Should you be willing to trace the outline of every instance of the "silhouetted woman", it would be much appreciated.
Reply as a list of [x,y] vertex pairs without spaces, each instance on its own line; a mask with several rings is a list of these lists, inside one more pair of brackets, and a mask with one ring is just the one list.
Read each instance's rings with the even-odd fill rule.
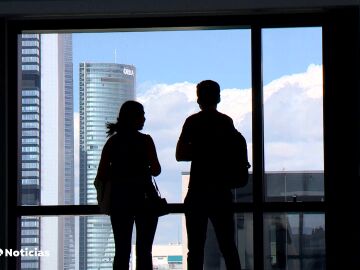
[[98,174],[108,169],[112,183],[111,196],[110,217],[114,235],[115,245],[115,255],[113,265],[113,269],[120,270],[128,270],[131,251],[131,243],[134,222],[136,227],[136,270],[152,270],[152,245],[158,221],[158,217],[147,210],[146,193],[151,182],[151,175],[156,176],[160,174],[161,168],[158,160],[155,146],[151,136],[139,132],[143,127],[145,120],[145,113],[142,105],[135,101],[127,101],[121,107],[118,118],[116,123],[107,123],[107,133],[110,137],[107,141],[103,149]]

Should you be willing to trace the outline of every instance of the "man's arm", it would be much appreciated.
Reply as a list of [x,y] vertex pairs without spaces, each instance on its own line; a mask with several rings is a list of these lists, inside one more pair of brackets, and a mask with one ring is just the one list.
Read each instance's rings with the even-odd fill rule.
[[179,161],[191,161],[192,159],[192,147],[191,143],[187,143],[179,139],[177,143],[176,150],[176,160]]
[[185,121],[181,134],[177,143],[176,150],[176,160],[179,161],[191,161],[193,152],[192,146],[190,138],[190,127],[188,121]]

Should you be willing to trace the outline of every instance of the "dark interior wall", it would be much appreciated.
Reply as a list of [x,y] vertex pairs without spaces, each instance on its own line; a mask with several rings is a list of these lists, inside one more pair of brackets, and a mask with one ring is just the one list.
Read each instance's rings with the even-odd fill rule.
[[[6,223],[6,192],[7,188],[5,178],[6,180],[6,166],[7,168],[6,159],[6,113],[6,103],[5,92],[4,90],[6,86],[5,83],[5,25],[4,20],[0,20],[0,248],[4,248],[6,245],[6,230],[7,232]],[[0,269],[5,269],[5,261],[4,257],[0,256]]]
[[326,216],[327,266],[329,270],[336,269],[360,269],[360,263],[358,257],[360,253],[360,223],[358,218],[359,208],[360,179],[359,172],[359,92],[359,11],[355,9],[347,12],[335,12],[331,14],[324,30],[323,42],[328,45],[324,47],[324,129],[325,157],[325,172]]
[[359,5],[359,0],[319,0],[315,1],[303,0],[275,0],[271,1],[265,0],[221,0],[199,0],[195,1],[189,0],[154,0],[150,1],[146,0],[48,0],[2,0],[0,3],[0,15],[25,16],[59,14],[68,14],[77,15],[82,14],[89,15],[93,15],[97,14],[101,16],[105,14],[111,14],[119,16],[155,15],[158,16],[174,16],[177,14],[202,14],[241,13],[247,13],[267,12],[273,9],[279,9],[283,10],[290,9],[301,9],[331,7],[338,6]]
[[[328,264],[328,269],[360,269],[358,258],[360,251],[360,224],[357,218],[358,213],[359,181],[360,146],[359,141],[360,136],[359,125],[360,108],[359,85],[358,77],[359,71],[359,14],[355,11],[351,16],[334,12],[327,25],[336,32],[324,31],[324,41],[331,45],[324,52],[324,61],[325,77],[330,78],[324,82],[327,90],[325,94],[325,142],[329,147],[325,149],[326,162],[327,180],[325,184],[328,215],[326,219],[327,242],[338,243],[327,246]],[[315,5],[298,0],[290,1],[238,1],[234,0],[216,1],[204,5],[205,0],[195,2],[189,1],[145,1],[121,1],[97,1],[47,1],[42,1],[0,1],[0,17],[5,14],[6,17],[34,15],[45,16],[49,14],[118,14],[128,17],[144,15],[151,16],[176,16],[176,14],[187,14],[200,13],[204,15],[219,13],[255,13],[271,13],[271,8],[284,8],[289,12],[299,12],[293,7],[310,7]],[[0,20],[0,192],[0,248],[6,247],[6,237],[9,232],[6,221],[6,204],[7,188],[5,180],[7,176],[6,134],[7,130],[7,119],[6,87],[6,45],[5,20]],[[316,5],[325,7],[337,5],[359,5],[359,1],[351,0],[337,1],[333,0],[325,1],[316,1]],[[5,261],[0,256],[0,269],[6,269]]]

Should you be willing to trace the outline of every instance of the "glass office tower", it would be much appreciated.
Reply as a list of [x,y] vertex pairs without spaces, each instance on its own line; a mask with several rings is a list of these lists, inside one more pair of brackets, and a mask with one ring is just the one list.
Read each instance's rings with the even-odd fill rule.
[[[41,118],[42,122],[41,131],[41,205],[70,205],[74,204],[74,149],[73,96],[72,39],[71,34],[41,34],[41,94],[42,98],[41,107]],[[51,259],[47,258],[41,258],[40,263],[41,269],[75,269],[75,217],[68,216],[57,219],[51,218],[41,218],[41,249],[48,250],[51,255]]]
[[[73,100],[73,73],[72,34],[62,34],[63,38],[63,45],[62,49],[64,54],[64,69],[65,67],[64,76],[64,106],[65,104],[64,113],[64,134],[65,138],[64,143],[65,170],[64,175],[64,185],[63,189],[64,193],[64,205],[71,205],[75,204],[74,181],[74,123]],[[63,232],[64,242],[64,270],[68,270],[75,269],[75,217],[64,217],[64,228]]]
[[[21,170],[19,203],[22,205],[40,205],[40,167],[41,163],[40,146],[40,103],[41,99],[40,82],[40,34],[23,34],[20,39],[21,41],[21,49],[18,54],[21,55],[21,93],[21,160]],[[21,217],[21,248],[31,250],[40,249],[40,219],[37,217]],[[28,270],[35,269],[39,269],[39,257],[21,257],[21,269]]]
[[[24,34],[18,37],[21,43],[19,51],[21,62],[21,79],[20,83],[21,105],[21,177],[19,197],[19,205],[53,205],[74,204],[74,173],[73,94],[72,39],[71,34]],[[26,250],[47,250],[53,256],[49,257],[42,257],[30,256],[21,258],[21,269],[69,269],[75,269],[75,225],[73,217],[62,218],[58,223],[56,219],[33,217],[21,217],[21,248]]]
[[[79,68],[80,100],[80,204],[97,204],[96,197],[96,191],[93,184],[96,174],[102,148],[106,140],[106,122],[112,122],[116,121],[120,107],[124,102],[135,98],[135,76],[136,72],[134,66],[128,65],[109,63],[81,63]],[[112,261],[114,254],[114,244],[112,236],[111,226],[109,218],[100,216],[96,217],[80,217],[79,269],[112,269]]]

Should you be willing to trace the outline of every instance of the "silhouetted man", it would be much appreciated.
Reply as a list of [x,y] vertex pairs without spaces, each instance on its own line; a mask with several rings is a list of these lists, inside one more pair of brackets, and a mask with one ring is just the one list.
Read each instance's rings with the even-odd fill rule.
[[187,195],[184,202],[185,206],[185,213],[188,238],[188,270],[203,270],[204,256],[204,249],[208,220],[212,222],[220,248],[226,264],[227,270],[241,270],[239,257],[234,238],[234,228],[233,213],[231,208],[232,200],[232,195],[231,190],[223,179],[224,171],[226,167],[226,145],[236,131],[231,118],[217,111],[217,105],[220,101],[220,87],[217,82],[209,80],[201,81],[197,86],[197,101],[201,111],[188,117],[185,122],[177,144],[176,157],[177,161],[191,161],[190,178]]

